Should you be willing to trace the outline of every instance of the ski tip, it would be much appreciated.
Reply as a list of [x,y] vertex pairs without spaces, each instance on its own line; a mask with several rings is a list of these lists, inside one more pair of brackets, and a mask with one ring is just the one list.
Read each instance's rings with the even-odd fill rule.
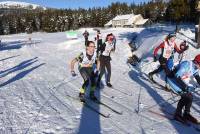
[[140,110],[135,109],[135,113],[137,113],[138,115],[139,111]]
[[111,116],[112,115],[108,114],[103,117],[107,118],[110,118]]
[[121,112],[118,112],[118,114],[123,115],[123,111],[119,111]]

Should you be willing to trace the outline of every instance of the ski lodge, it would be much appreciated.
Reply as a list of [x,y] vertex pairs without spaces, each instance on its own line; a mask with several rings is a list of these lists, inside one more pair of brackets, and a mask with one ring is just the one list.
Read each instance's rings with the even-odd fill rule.
[[128,14],[124,15],[118,15],[111,20],[103,26],[108,27],[143,27],[149,24],[150,22],[150,20],[148,19],[144,19],[141,14],[136,15],[132,14]]

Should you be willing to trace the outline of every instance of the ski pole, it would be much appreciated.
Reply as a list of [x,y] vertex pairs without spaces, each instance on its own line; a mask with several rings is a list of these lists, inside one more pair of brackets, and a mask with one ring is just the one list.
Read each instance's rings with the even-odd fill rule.
[[111,88],[125,95],[132,96],[132,94],[129,94],[120,90],[116,88],[113,87]]

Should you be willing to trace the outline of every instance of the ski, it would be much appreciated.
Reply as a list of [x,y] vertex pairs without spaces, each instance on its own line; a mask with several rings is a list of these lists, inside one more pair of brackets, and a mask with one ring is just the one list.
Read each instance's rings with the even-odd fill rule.
[[[175,95],[175,93],[171,91],[171,90],[159,83],[154,80],[149,78],[149,75],[147,80],[153,84],[154,84],[160,87],[160,89],[165,91],[174,93]],[[145,79],[146,79],[146,78],[145,77]]]
[[200,122],[196,124],[191,122],[186,123],[180,122],[182,121],[175,120],[173,116],[175,116],[173,114],[165,110],[163,112],[165,113],[160,113],[153,110],[148,110],[148,112],[149,112],[160,117],[161,117],[177,122],[175,123],[180,123],[180,124],[188,127],[192,126],[195,130],[200,131]]
[[113,87],[108,87],[107,85],[107,87],[117,91],[125,95],[129,96],[133,96],[132,93],[129,94],[120,90],[121,89],[118,89],[112,86]]
[[173,115],[170,114],[164,111],[164,113],[160,113],[153,110],[148,110],[148,112],[149,112],[160,117],[162,117],[172,121],[174,121],[181,124],[181,125],[188,126],[188,127],[191,126],[189,123],[184,123],[180,121],[174,119]]
[[98,104],[102,105],[109,109],[113,112],[117,114],[122,115],[124,113],[122,111],[118,111],[108,105],[104,103],[99,100],[94,100],[96,101],[92,101]]
[[105,114],[95,109],[95,108],[90,105],[89,104],[86,100],[84,103],[83,101],[84,106],[85,106],[91,110],[102,116],[106,118],[109,118],[110,116],[110,114]]
[[[192,126],[194,127],[192,128],[194,128],[198,131],[200,131],[200,120],[198,120],[198,123],[189,122],[188,124]],[[164,109],[162,109],[164,112],[172,116],[173,116],[173,113],[171,113]]]
[[66,96],[72,98],[72,99],[77,101],[81,103],[86,107],[96,113],[102,116],[102,117],[109,118],[110,118],[110,114],[106,114],[99,111],[90,105],[87,100],[85,102],[81,102],[79,98],[71,96],[67,94],[65,94]]

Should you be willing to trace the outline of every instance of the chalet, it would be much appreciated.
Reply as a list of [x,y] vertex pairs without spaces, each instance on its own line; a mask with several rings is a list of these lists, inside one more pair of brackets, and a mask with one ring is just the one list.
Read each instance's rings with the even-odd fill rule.
[[118,15],[103,26],[108,27],[138,27],[145,26],[147,23],[148,25],[149,19],[144,19],[141,14],[137,15],[131,14],[128,14],[124,15]]

